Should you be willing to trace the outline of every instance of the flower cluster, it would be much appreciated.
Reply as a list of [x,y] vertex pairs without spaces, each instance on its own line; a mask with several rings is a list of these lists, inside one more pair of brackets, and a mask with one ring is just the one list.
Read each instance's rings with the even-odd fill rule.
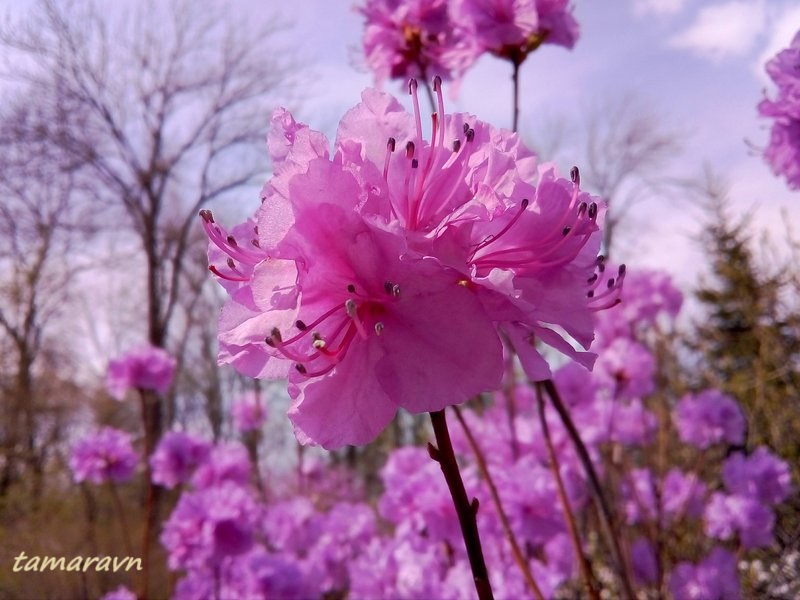
[[775,174],[785,177],[790,188],[800,190],[800,32],[797,33],[788,48],[784,49],[768,62],[766,68],[767,72],[777,87],[777,93],[774,99],[765,98],[758,106],[759,115],[773,120],[769,143],[764,152],[764,156]]
[[279,110],[274,114],[268,144],[275,174],[262,190],[262,204],[254,219],[227,233],[206,210],[200,214],[210,241],[210,266],[230,295],[220,319],[220,360],[253,377],[287,378],[293,403],[289,413],[299,439],[331,448],[371,441],[401,408],[416,413],[438,410],[500,387],[504,367],[502,340],[509,340],[530,379],[547,380],[551,370],[534,344],[546,344],[589,367],[595,356],[586,351],[593,340],[593,312],[617,304],[625,269],[608,270],[598,253],[604,204],[580,189],[577,169],[570,180],[560,178],[552,166],[537,166],[535,155],[523,146],[517,135],[494,128],[467,114],[445,115],[440,79],[433,80],[440,110],[432,115],[430,141],[424,139],[415,81],[409,84],[415,112],[409,115],[393,97],[375,90],[364,91],[361,102],[341,120],[331,158],[326,138]]
[[98,484],[108,482],[120,483],[129,479],[133,474],[139,459],[133,448],[130,434],[126,432],[110,427],[103,427],[97,431],[82,438],[73,445],[69,461],[75,482],[90,481]]
[[151,390],[162,394],[169,389],[174,375],[176,364],[175,359],[162,348],[144,345],[130,351],[121,357],[110,361],[108,366],[106,384],[109,393],[118,400],[122,400],[127,392],[131,390]]
[[446,79],[458,79],[485,52],[521,64],[529,54],[545,43],[573,48],[580,30],[567,0],[414,0],[406,3],[393,0],[368,0],[359,10],[365,18],[363,45],[367,63],[374,73],[378,82],[387,79],[427,78],[437,73]]

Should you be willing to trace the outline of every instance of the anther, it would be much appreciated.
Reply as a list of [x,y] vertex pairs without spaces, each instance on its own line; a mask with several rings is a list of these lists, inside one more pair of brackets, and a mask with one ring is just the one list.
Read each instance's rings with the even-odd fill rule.
[[279,343],[283,342],[282,341],[282,337],[280,331],[277,327],[275,327],[271,330],[270,337],[271,339],[275,340]]
[[268,335],[265,339],[265,343],[269,346],[274,348],[275,347],[275,343],[273,339],[269,336]]
[[472,142],[474,138],[475,133],[473,129],[469,128],[466,132],[465,135],[467,142]]
[[400,286],[389,281],[384,281],[384,289],[386,293],[395,297],[399,296],[400,292]]
[[527,208],[529,204],[529,199],[525,198],[526,199],[523,199],[521,203],[521,207],[523,210]]
[[409,94],[412,94],[417,88],[417,82],[415,78],[411,78],[408,83],[408,86]]
[[598,209],[597,204],[593,202],[589,205],[588,210],[588,215],[590,219],[595,219],[597,215]]
[[312,341],[313,347],[317,349],[322,349],[326,347],[326,343],[322,337],[318,332],[312,334],[313,343]]
[[381,335],[385,327],[383,323],[381,322],[376,322],[374,326],[374,329],[377,336]]
[[587,297],[589,298],[593,298],[594,294],[594,292],[595,291],[591,290],[587,292]]
[[307,329],[307,325],[301,320],[297,320],[295,324],[297,329],[301,331],[305,331]]
[[347,299],[345,302],[345,309],[348,316],[352,318],[352,317],[356,316],[357,312],[357,307],[356,302],[351,299]]
[[621,264],[619,267],[618,271],[619,277],[623,277],[625,275],[626,271],[626,266],[625,264]]
[[433,91],[437,92],[441,90],[442,81],[441,77],[437,74],[433,79]]
[[389,152],[394,152],[396,148],[396,139],[393,137],[389,137],[387,143],[387,148]]
[[615,280],[612,276],[607,282],[607,286],[609,289],[613,288],[615,283]]
[[580,185],[580,172],[577,166],[573,166],[570,171],[570,177],[572,182],[578,185]]
[[578,208],[577,214],[580,216],[587,211],[588,207],[587,203],[585,202],[581,202]]
[[411,168],[414,169],[418,168],[419,164],[418,159],[414,158],[413,158],[411,162]]
[[409,158],[413,158],[415,151],[415,146],[413,142],[409,140],[406,145],[406,157]]
[[228,258],[226,262],[229,268],[234,269],[236,268],[234,260],[232,258]]
[[572,228],[570,228],[572,227],[568,225],[564,227],[562,231],[562,236],[564,236],[568,235]]
[[252,239],[251,242],[251,244],[255,247],[260,249],[260,244],[258,240],[256,239]]
[[208,223],[213,223],[215,222],[211,211],[206,209],[204,209],[199,211],[199,214],[202,219]]
[[598,275],[596,273],[587,279],[587,284],[592,284],[598,279]]
[[227,237],[227,242],[232,246],[238,246],[238,245],[234,236],[230,235],[228,236]]
[[457,139],[457,140],[454,141],[452,146],[453,152],[457,152],[460,150],[461,146],[461,141]]
[[302,374],[306,374],[307,372],[305,367],[301,364],[298,363],[294,365],[296,370],[300,373]]
[[354,294],[356,291],[354,284],[348,284],[347,289],[348,292]]
[[463,132],[466,136],[467,133],[470,129],[470,127],[468,123],[464,123],[463,126]]

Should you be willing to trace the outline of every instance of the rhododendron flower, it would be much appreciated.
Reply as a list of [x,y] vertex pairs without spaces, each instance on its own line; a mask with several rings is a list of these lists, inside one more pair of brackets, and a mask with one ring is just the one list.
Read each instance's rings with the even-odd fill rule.
[[152,471],[152,482],[171,488],[187,481],[197,467],[206,460],[211,448],[210,443],[189,434],[181,432],[168,432],[160,440],[150,459],[150,464]]
[[431,142],[423,138],[416,83],[409,84],[415,111],[410,116],[392,96],[369,89],[341,121],[331,161],[324,136],[296,122],[284,109],[275,112],[268,142],[275,174],[264,188],[255,226],[243,229],[250,240],[225,232],[207,210],[200,213],[213,246],[227,254],[224,267],[219,255],[211,266],[231,294],[220,321],[221,358],[245,373],[262,377],[288,377],[293,403],[289,413],[299,439],[332,448],[371,441],[402,407],[413,413],[435,411],[499,387],[503,371],[501,334],[513,344],[529,377],[539,380],[549,378],[549,367],[533,344],[542,341],[590,367],[595,355],[576,350],[573,343],[587,349],[593,338],[592,312],[616,304],[625,269],[609,273],[598,255],[603,204],[580,190],[577,171],[571,181],[557,177],[552,167],[536,171],[535,157],[513,133],[497,130],[467,114],[445,115],[440,78],[433,82],[440,110],[432,115]]
[[448,0],[366,0],[366,4],[358,9],[366,20],[363,38],[363,47],[367,63],[374,73],[378,84],[385,79],[417,77],[427,79],[437,74],[446,79],[459,78],[474,60],[475,52],[467,37],[462,36],[456,25],[448,17]]
[[673,418],[681,440],[698,448],[705,449],[717,443],[725,443],[733,445],[743,444],[746,423],[742,412],[736,400],[717,390],[711,389],[696,395],[688,394],[680,400],[673,414]]
[[727,540],[738,534],[742,546],[746,549],[767,546],[773,541],[772,531],[775,523],[775,518],[771,509],[761,504],[756,498],[737,495],[727,495],[720,493],[716,493],[711,496],[704,512],[705,532],[708,536],[723,540]]
[[143,390],[151,390],[161,393],[166,392],[172,382],[176,365],[175,359],[168,354],[164,349],[146,345],[134,349],[119,358],[109,362],[106,383],[109,393],[118,400],[122,400],[127,392],[134,389]]
[[243,432],[258,430],[264,425],[267,417],[267,411],[265,406],[258,394],[250,393],[240,397],[234,401],[231,409],[234,426],[238,431]]
[[704,600],[738,600],[742,598],[739,583],[736,557],[728,551],[717,546],[697,566],[687,562],[680,562],[673,570],[669,579],[669,589],[673,598],[679,599]]
[[204,567],[218,565],[224,557],[240,555],[252,548],[254,531],[261,515],[261,510],[250,492],[246,489],[232,482],[226,482],[206,489],[184,493],[169,518],[164,524],[160,540],[168,552],[168,563],[171,570]]
[[451,0],[451,19],[465,30],[465,35],[475,40],[482,51],[487,51],[518,64],[522,63],[529,53],[533,52],[543,43],[550,43],[572,48],[579,34],[579,29],[568,0]]
[[198,467],[191,480],[192,484],[197,488],[209,488],[220,485],[224,482],[229,482],[241,485],[246,485],[250,478],[251,466],[247,450],[240,442],[228,442],[219,444],[212,449],[203,463]]
[[102,600],[137,600],[136,594],[124,586],[119,586],[116,590],[109,592],[100,598]]
[[787,463],[771,453],[765,447],[760,447],[748,456],[741,453],[734,453],[724,463],[722,469],[722,476],[726,489],[732,493],[751,497],[766,505],[773,506],[786,500],[791,492],[791,472]]
[[757,106],[760,115],[774,120],[771,131],[769,143],[764,152],[764,156],[775,174],[785,176],[791,189],[800,189],[800,32],[798,32],[787,49],[781,51],[767,63],[766,70],[778,88],[777,94],[774,100],[766,98]]
[[138,461],[138,457],[133,448],[130,434],[126,432],[110,427],[103,427],[98,431],[83,438],[73,445],[69,462],[75,482],[89,481],[99,484],[109,481],[117,483],[128,480],[133,474]]

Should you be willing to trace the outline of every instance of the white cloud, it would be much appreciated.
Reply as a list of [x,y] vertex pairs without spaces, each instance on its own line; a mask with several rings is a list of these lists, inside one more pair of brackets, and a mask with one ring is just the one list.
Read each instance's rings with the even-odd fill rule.
[[800,6],[787,7],[782,10],[774,12],[769,15],[769,23],[767,27],[768,39],[765,46],[759,55],[754,66],[758,78],[766,85],[770,81],[764,67],[767,62],[780,51],[788,47],[800,27]]
[[655,15],[662,16],[674,15],[680,12],[686,4],[686,0],[633,0],[634,4],[634,11],[637,16]]
[[752,47],[757,38],[762,32],[766,23],[766,12],[764,2],[749,0],[735,0],[703,8],[697,15],[694,20],[687,28],[670,39],[670,45],[677,48],[685,49],[715,61],[730,57],[745,55]]

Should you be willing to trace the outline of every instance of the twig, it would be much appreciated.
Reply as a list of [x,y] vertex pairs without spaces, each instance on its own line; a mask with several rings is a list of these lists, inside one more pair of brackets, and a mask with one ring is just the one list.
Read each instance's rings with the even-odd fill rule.
[[480,600],[493,600],[493,594],[482,550],[476,519],[478,504],[477,498],[470,502],[468,498],[454,453],[446,421],[444,410],[430,412],[437,448],[428,443],[428,448],[431,458],[439,463],[449,489],[457,513],[477,592]]
[[464,431],[477,463],[480,472],[488,486],[506,537],[511,546],[513,556],[522,573],[527,585],[538,600],[544,600],[544,596],[533,577],[528,563],[525,559],[519,546],[501,502],[496,486],[489,472],[484,456],[462,414],[458,406],[453,406],[456,416]]

